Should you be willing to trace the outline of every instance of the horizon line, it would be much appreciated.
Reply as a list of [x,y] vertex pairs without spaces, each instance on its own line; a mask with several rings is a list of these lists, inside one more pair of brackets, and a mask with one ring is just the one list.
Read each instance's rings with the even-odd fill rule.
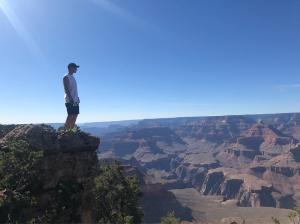
[[[267,115],[273,115],[292,114],[300,114],[300,112],[280,112],[276,113],[263,113],[243,114],[233,114],[213,115],[209,115],[189,116],[184,116],[164,117],[144,118],[129,119],[119,120],[114,120],[96,121],[79,122],[78,125],[93,123],[99,123],[118,122],[126,122],[133,121],[152,120],[169,119],[173,119],[192,118],[197,118],[216,117],[220,117],[239,116],[248,116]],[[14,123],[10,123],[0,122],[0,125],[16,125],[35,124],[62,124],[65,122],[30,122]]]

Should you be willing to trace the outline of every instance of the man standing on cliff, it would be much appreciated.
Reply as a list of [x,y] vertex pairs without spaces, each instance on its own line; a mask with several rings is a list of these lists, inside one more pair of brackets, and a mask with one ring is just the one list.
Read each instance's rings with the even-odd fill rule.
[[64,76],[63,81],[65,93],[65,103],[67,110],[68,115],[65,124],[65,129],[73,129],[75,126],[76,120],[79,113],[79,105],[80,101],[78,96],[77,85],[74,75],[79,67],[79,66],[74,63],[70,63],[68,66],[68,73]]

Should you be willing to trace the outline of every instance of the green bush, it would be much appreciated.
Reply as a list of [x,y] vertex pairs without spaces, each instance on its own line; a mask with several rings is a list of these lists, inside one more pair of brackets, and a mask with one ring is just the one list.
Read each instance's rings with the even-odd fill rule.
[[0,202],[0,223],[23,223],[34,218],[34,211],[37,206],[37,196],[41,188],[41,182],[39,178],[39,169],[41,165],[41,159],[43,155],[42,151],[30,151],[26,142],[22,141],[10,143],[8,151],[0,151],[0,187],[1,191]]
[[41,168],[43,155],[43,151],[32,151],[28,148],[28,144],[24,140],[11,143],[6,151],[0,151],[0,223],[63,223],[80,222],[79,212],[82,189],[75,179],[68,177],[61,179],[56,186],[55,189],[47,193],[51,196],[52,200],[48,205],[41,210],[40,207],[39,200],[45,192],[41,192],[42,186],[42,178]]
[[65,179],[60,179],[52,194],[53,202],[48,206],[43,215],[42,220],[43,223],[80,223],[80,214],[81,198],[83,191],[83,189],[80,184],[78,184],[74,178],[68,177],[63,178]]
[[94,191],[96,200],[96,206],[97,222],[102,224],[119,223],[129,224],[142,223],[143,219],[143,212],[138,206],[139,197],[140,193],[138,180],[134,177],[125,177],[122,167],[116,161],[112,165],[104,164],[100,166],[99,172],[99,176],[95,178],[95,187]]
[[161,219],[161,224],[180,224],[180,219],[177,219],[175,215],[175,214],[174,210],[173,212],[168,213],[166,216]]

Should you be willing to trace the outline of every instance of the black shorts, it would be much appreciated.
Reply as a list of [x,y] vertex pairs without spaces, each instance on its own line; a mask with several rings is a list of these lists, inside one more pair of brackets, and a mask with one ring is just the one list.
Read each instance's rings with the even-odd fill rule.
[[69,103],[65,103],[67,110],[68,115],[78,115],[79,113],[79,105],[74,106],[73,104]]

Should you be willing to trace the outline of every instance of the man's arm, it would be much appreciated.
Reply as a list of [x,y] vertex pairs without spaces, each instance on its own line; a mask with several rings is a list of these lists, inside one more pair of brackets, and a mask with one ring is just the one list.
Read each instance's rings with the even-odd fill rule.
[[68,77],[65,76],[63,80],[64,88],[67,95],[70,101],[70,103],[73,103],[74,101],[71,95],[70,90],[70,83]]

